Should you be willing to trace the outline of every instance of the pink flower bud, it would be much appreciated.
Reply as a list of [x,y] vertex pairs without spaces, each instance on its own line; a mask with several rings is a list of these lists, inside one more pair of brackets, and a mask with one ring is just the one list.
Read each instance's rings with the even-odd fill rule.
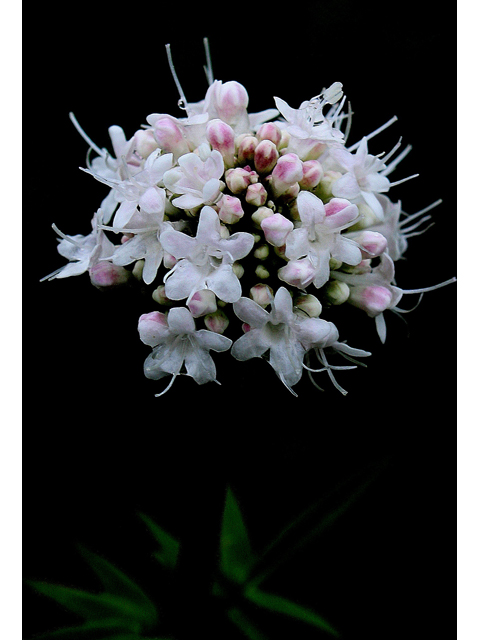
[[245,196],[246,202],[250,204],[258,207],[262,206],[266,203],[268,195],[266,190],[264,186],[260,183],[256,183],[248,186]]
[[160,343],[160,339],[168,332],[168,324],[166,314],[156,311],[139,316],[138,329],[140,335],[140,339],[146,344],[153,347]]
[[249,96],[244,86],[235,81],[228,81],[220,85],[216,91],[216,106],[219,117],[224,121],[230,124],[234,124],[240,120],[246,111],[249,101]]
[[235,167],[237,168],[230,169],[225,172],[225,179],[227,186],[232,193],[237,194],[241,193],[246,190],[249,185],[258,181],[258,175],[254,172],[250,171],[249,168],[245,168]]
[[217,309],[216,298],[214,293],[208,289],[204,289],[196,292],[190,299],[187,305],[193,317],[195,318],[214,313]]
[[231,196],[224,194],[220,202],[219,213],[220,220],[227,224],[233,224],[239,221],[243,217],[244,213],[240,199],[234,196]]
[[250,288],[250,298],[252,299],[263,308],[270,304],[274,297],[274,293],[272,288],[266,284],[260,283]]
[[387,239],[381,233],[368,230],[365,230],[351,238],[360,245],[362,257],[367,259],[380,256],[384,252],[387,247],[388,243]]
[[134,138],[134,148],[137,153],[143,158],[147,158],[151,153],[160,146],[155,138],[154,133],[151,129],[145,130],[141,129],[136,132]]
[[299,182],[303,177],[303,164],[299,157],[293,153],[287,153],[280,157],[272,173],[271,185],[274,195],[278,197],[284,193],[295,183]]
[[324,174],[322,166],[317,160],[309,160],[304,162],[303,163],[303,176],[299,183],[301,188],[310,190],[315,188],[320,182]]
[[392,293],[388,288],[378,285],[373,285],[369,286],[357,286],[351,287],[348,302],[357,307],[365,311],[371,317],[375,317],[387,309],[388,309],[392,301]]
[[263,174],[269,173],[275,166],[279,157],[279,154],[275,144],[270,140],[262,140],[256,147],[254,155],[254,164],[258,173]]
[[218,150],[222,155],[226,167],[233,167],[235,163],[235,135],[233,129],[227,124],[221,120],[215,119],[208,123],[206,131],[206,137],[212,148]]
[[346,199],[340,198],[332,198],[325,206],[325,212],[326,216],[325,223],[329,228],[341,228],[357,219],[359,215],[357,206]]
[[246,134],[241,137],[241,141],[237,139],[237,159],[240,164],[254,163],[254,156],[255,150],[259,142],[257,138],[254,136]]
[[276,213],[265,218],[261,222],[261,227],[264,232],[265,238],[272,245],[279,247],[284,245],[288,235],[293,229],[293,223],[281,214]]
[[209,314],[204,317],[204,321],[206,326],[209,330],[222,335],[227,328],[229,324],[228,318],[224,312],[218,309],[216,312]]
[[302,259],[289,261],[285,266],[279,269],[278,274],[279,279],[291,285],[301,289],[306,287],[313,282],[315,275],[315,269],[311,262],[307,257]]
[[182,131],[173,118],[165,116],[155,122],[153,130],[155,139],[163,150],[173,153],[176,158],[189,152],[190,151],[186,140]]
[[261,125],[256,134],[256,136],[259,141],[266,140],[271,140],[277,148],[282,138],[282,132],[276,124],[272,123],[265,123]]
[[177,262],[177,260],[174,256],[167,252],[164,252],[163,261],[164,266],[168,269],[172,269],[174,267]]
[[101,261],[89,269],[90,282],[96,287],[100,289],[105,289],[125,284],[131,278],[131,272],[127,270],[122,266],[118,266],[106,261]]

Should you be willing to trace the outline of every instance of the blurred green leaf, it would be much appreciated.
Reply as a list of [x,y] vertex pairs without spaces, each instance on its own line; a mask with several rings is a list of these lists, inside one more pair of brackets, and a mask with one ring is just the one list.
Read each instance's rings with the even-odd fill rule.
[[139,631],[142,625],[147,625],[151,624],[150,612],[145,612],[144,608],[124,598],[106,593],[94,594],[73,588],[41,582],[28,582],[38,592],[51,598],[69,610],[89,621],[95,620],[116,621],[119,627],[135,632]]
[[280,613],[294,618],[319,628],[336,637],[339,637],[338,632],[324,619],[316,613],[293,602],[285,598],[275,595],[266,593],[254,587],[247,587],[245,591],[245,597],[257,605],[274,612]]
[[248,618],[240,609],[236,608],[232,608],[227,611],[228,618],[245,634],[245,636],[251,640],[267,640],[267,638]]
[[140,518],[143,520],[160,546],[160,551],[154,552],[154,555],[157,560],[165,566],[172,569],[176,567],[180,547],[180,543],[173,537],[165,531],[149,517],[142,513],[139,513]]
[[82,624],[84,625],[65,628],[35,636],[35,640],[139,640],[137,633],[125,632],[116,620],[103,620],[101,621],[93,621]]
[[230,487],[227,490],[224,510],[221,529],[220,544],[220,569],[229,579],[237,583],[245,583],[251,568],[255,561],[255,557],[252,551],[246,527],[237,501]]
[[155,624],[157,617],[156,608],[139,586],[114,565],[98,555],[90,551],[81,545],[79,548],[81,553],[102,582],[106,592],[137,604],[144,612],[145,623],[149,626]]

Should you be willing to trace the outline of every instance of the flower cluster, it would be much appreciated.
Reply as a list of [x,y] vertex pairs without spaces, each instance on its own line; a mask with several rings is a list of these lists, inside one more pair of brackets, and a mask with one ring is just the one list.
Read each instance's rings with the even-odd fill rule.
[[[158,307],[140,316],[138,326],[141,340],[153,350],[144,363],[145,376],[157,380],[170,375],[168,390],[179,373],[191,376],[200,384],[217,379],[212,352],[228,351],[239,361],[264,356],[290,392],[303,375],[326,371],[336,387],[344,394],[332,371],[355,367],[330,365],[326,356],[335,351],[354,363],[369,353],[340,342],[337,326],[321,317],[322,309],[353,305],[374,319],[381,341],[386,340],[385,310],[395,310],[404,293],[421,293],[448,283],[442,283],[426,289],[403,290],[396,285],[394,263],[404,255],[409,237],[426,230],[427,211],[441,202],[409,216],[390,197],[390,190],[414,175],[392,183],[388,177],[411,149],[398,143],[387,155],[370,155],[367,142],[396,121],[396,117],[351,146],[346,145],[352,113],[338,81],[295,109],[279,98],[274,98],[275,107],[253,114],[248,112],[249,94],[239,82],[214,80],[206,41],[208,90],[203,101],[188,103],[173,67],[169,45],[167,50],[171,71],[180,94],[181,118],[160,112],[149,115],[145,123],[128,141],[120,126],[109,127],[113,155],[94,144],[71,114],[72,122],[90,146],[85,171],[110,189],[92,220],[91,234],[68,236],[53,226],[61,238],[57,251],[69,261],[46,279],[61,278],[88,272],[93,285],[103,289],[142,279]],[[225,335],[236,323],[239,336],[235,341]],[[310,367],[312,354],[318,359],[321,368]]]

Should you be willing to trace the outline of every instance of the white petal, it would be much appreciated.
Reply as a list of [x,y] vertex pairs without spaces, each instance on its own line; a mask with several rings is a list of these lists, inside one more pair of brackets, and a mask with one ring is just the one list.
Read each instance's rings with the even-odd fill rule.
[[174,307],[169,312],[167,318],[169,329],[174,333],[178,335],[194,333],[195,331],[195,322],[189,310],[185,307]]
[[149,187],[145,192],[139,199],[139,205],[146,213],[150,214],[159,213],[163,213],[165,208],[165,203],[166,195],[164,190],[157,187]]
[[232,265],[228,264],[223,264],[207,276],[205,283],[207,288],[214,292],[217,297],[225,302],[233,303],[239,300],[241,296],[242,290],[240,282],[237,276],[234,274]]
[[160,235],[160,241],[165,250],[176,258],[178,259],[185,258],[191,254],[196,245],[196,239],[179,231],[169,228]]
[[195,337],[199,345],[203,349],[209,349],[219,352],[227,351],[232,344],[232,340],[225,336],[206,329],[202,329],[195,332]]
[[231,351],[232,356],[237,360],[244,361],[256,357],[260,357],[268,349],[270,345],[265,339],[261,331],[257,329],[251,329],[237,340],[233,345]]
[[234,311],[238,318],[244,322],[255,328],[262,328],[270,319],[270,314],[264,309],[250,298],[241,297],[233,306]]

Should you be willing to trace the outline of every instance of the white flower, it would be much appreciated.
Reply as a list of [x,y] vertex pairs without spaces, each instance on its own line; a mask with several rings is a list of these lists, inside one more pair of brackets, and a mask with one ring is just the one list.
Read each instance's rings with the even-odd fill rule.
[[186,370],[186,375],[193,377],[198,384],[203,384],[210,381],[216,381],[216,368],[209,351],[223,352],[229,349],[232,343],[230,339],[220,334],[204,329],[196,330],[195,322],[192,315],[186,307],[177,307],[171,309],[166,317],[158,312],[142,315],[139,320],[138,327],[141,340],[146,344],[153,347],[153,352],[146,358],[144,365],[145,377],[156,380],[171,375],[172,379],[165,390],[156,396],[162,396],[172,385],[177,376],[182,373],[183,365]]
[[102,222],[102,211],[100,208],[95,214],[91,222],[93,231],[86,236],[78,234],[73,236],[67,235],[59,231],[57,227],[53,225],[54,229],[62,239],[61,239],[57,248],[59,254],[68,259],[69,263],[43,278],[42,281],[68,277],[82,274],[95,265],[102,259],[111,258],[114,249],[114,245],[108,238],[99,226]]
[[241,297],[233,306],[235,314],[244,322],[248,324],[248,331],[233,344],[232,355],[241,362],[254,357],[259,357],[269,351],[269,363],[285,386],[295,395],[291,387],[299,381],[302,375],[304,354],[314,345],[320,344],[331,334],[331,323],[317,318],[312,318],[299,314],[294,313],[292,299],[286,288],[280,287],[271,303],[272,311],[268,312],[261,306],[249,298]]
[[[301,190],[297,198],[298,210],[302,226],[293,230],[286,238],[285,256],[290,260],[296,260],[306,257],[311,262],[313,269],[307,281],[303,283],[303,288],[313,283],[316,288],[322,287],[328,280],[330,272],[329,262],[331,257],[351,265],[357,265],[362,259],[361,251],[355,242],[341,235],[342,230],[354,224],[358,217],[358,208],[346,200],[334,198],[326,205],[316,196],[310,192]],[[279,270],[279,278],[287,282],[291,270],[287,266]]]
[[160,237],[160,241],[165,250],[175,257],[178,261],[165,277],[166,296],[172,300],[188,299],[187,304],[195,292],[205,289],[213,291],[217,297],[226,302],[235,302],[241,295],[241,286],[232,266],[235,261],[244,258],[252,249],[254,242],[253,235],[243,232],[236,233],[227,238],[222,238],[220,221],[214,209],[206,205],[200,213],[196,237],[192,237],[171,228],[164,231]]
[[179,166],[167,171],[163,177],[166,188],[175,194],[182,194],[171,202],[177,207],[188,210],[196,208],[204,204],[213,204],[220,197],[223,184],[220,179],[224,172],[224,162],[221,153],[214,149],[204,161],[196,153],[189,153],[180,157],[178,161]]
[[335,197],[345,198],[355,203],[364,202],[372,209],[379,220],[383,220],[383,210],[377,196],[379,193],[386,192],[390,189],[391,184],[388,178],[382,172],[386,171],[387,167],[384,162],[375,156],[368,154],[367,139],[363,138],[354,155],[345,148],[335,148],[330,151],[332,158],[347,172],[332,185],[332,192]]
[[145,163],[142,171],[123,180],[118,180],[111,178],[105,178],[91,171],[84,169],[99,181],[113,188],[116,192],[117,201],[121,203],[115,215],[113,223],[115,227],[121,228],[126,226],[138,208],[148,214],[163,214],[165,210],[166,193],[162,187],[164,174],[172,166],[173,154],[162,154],[159,148],[150,154]]

